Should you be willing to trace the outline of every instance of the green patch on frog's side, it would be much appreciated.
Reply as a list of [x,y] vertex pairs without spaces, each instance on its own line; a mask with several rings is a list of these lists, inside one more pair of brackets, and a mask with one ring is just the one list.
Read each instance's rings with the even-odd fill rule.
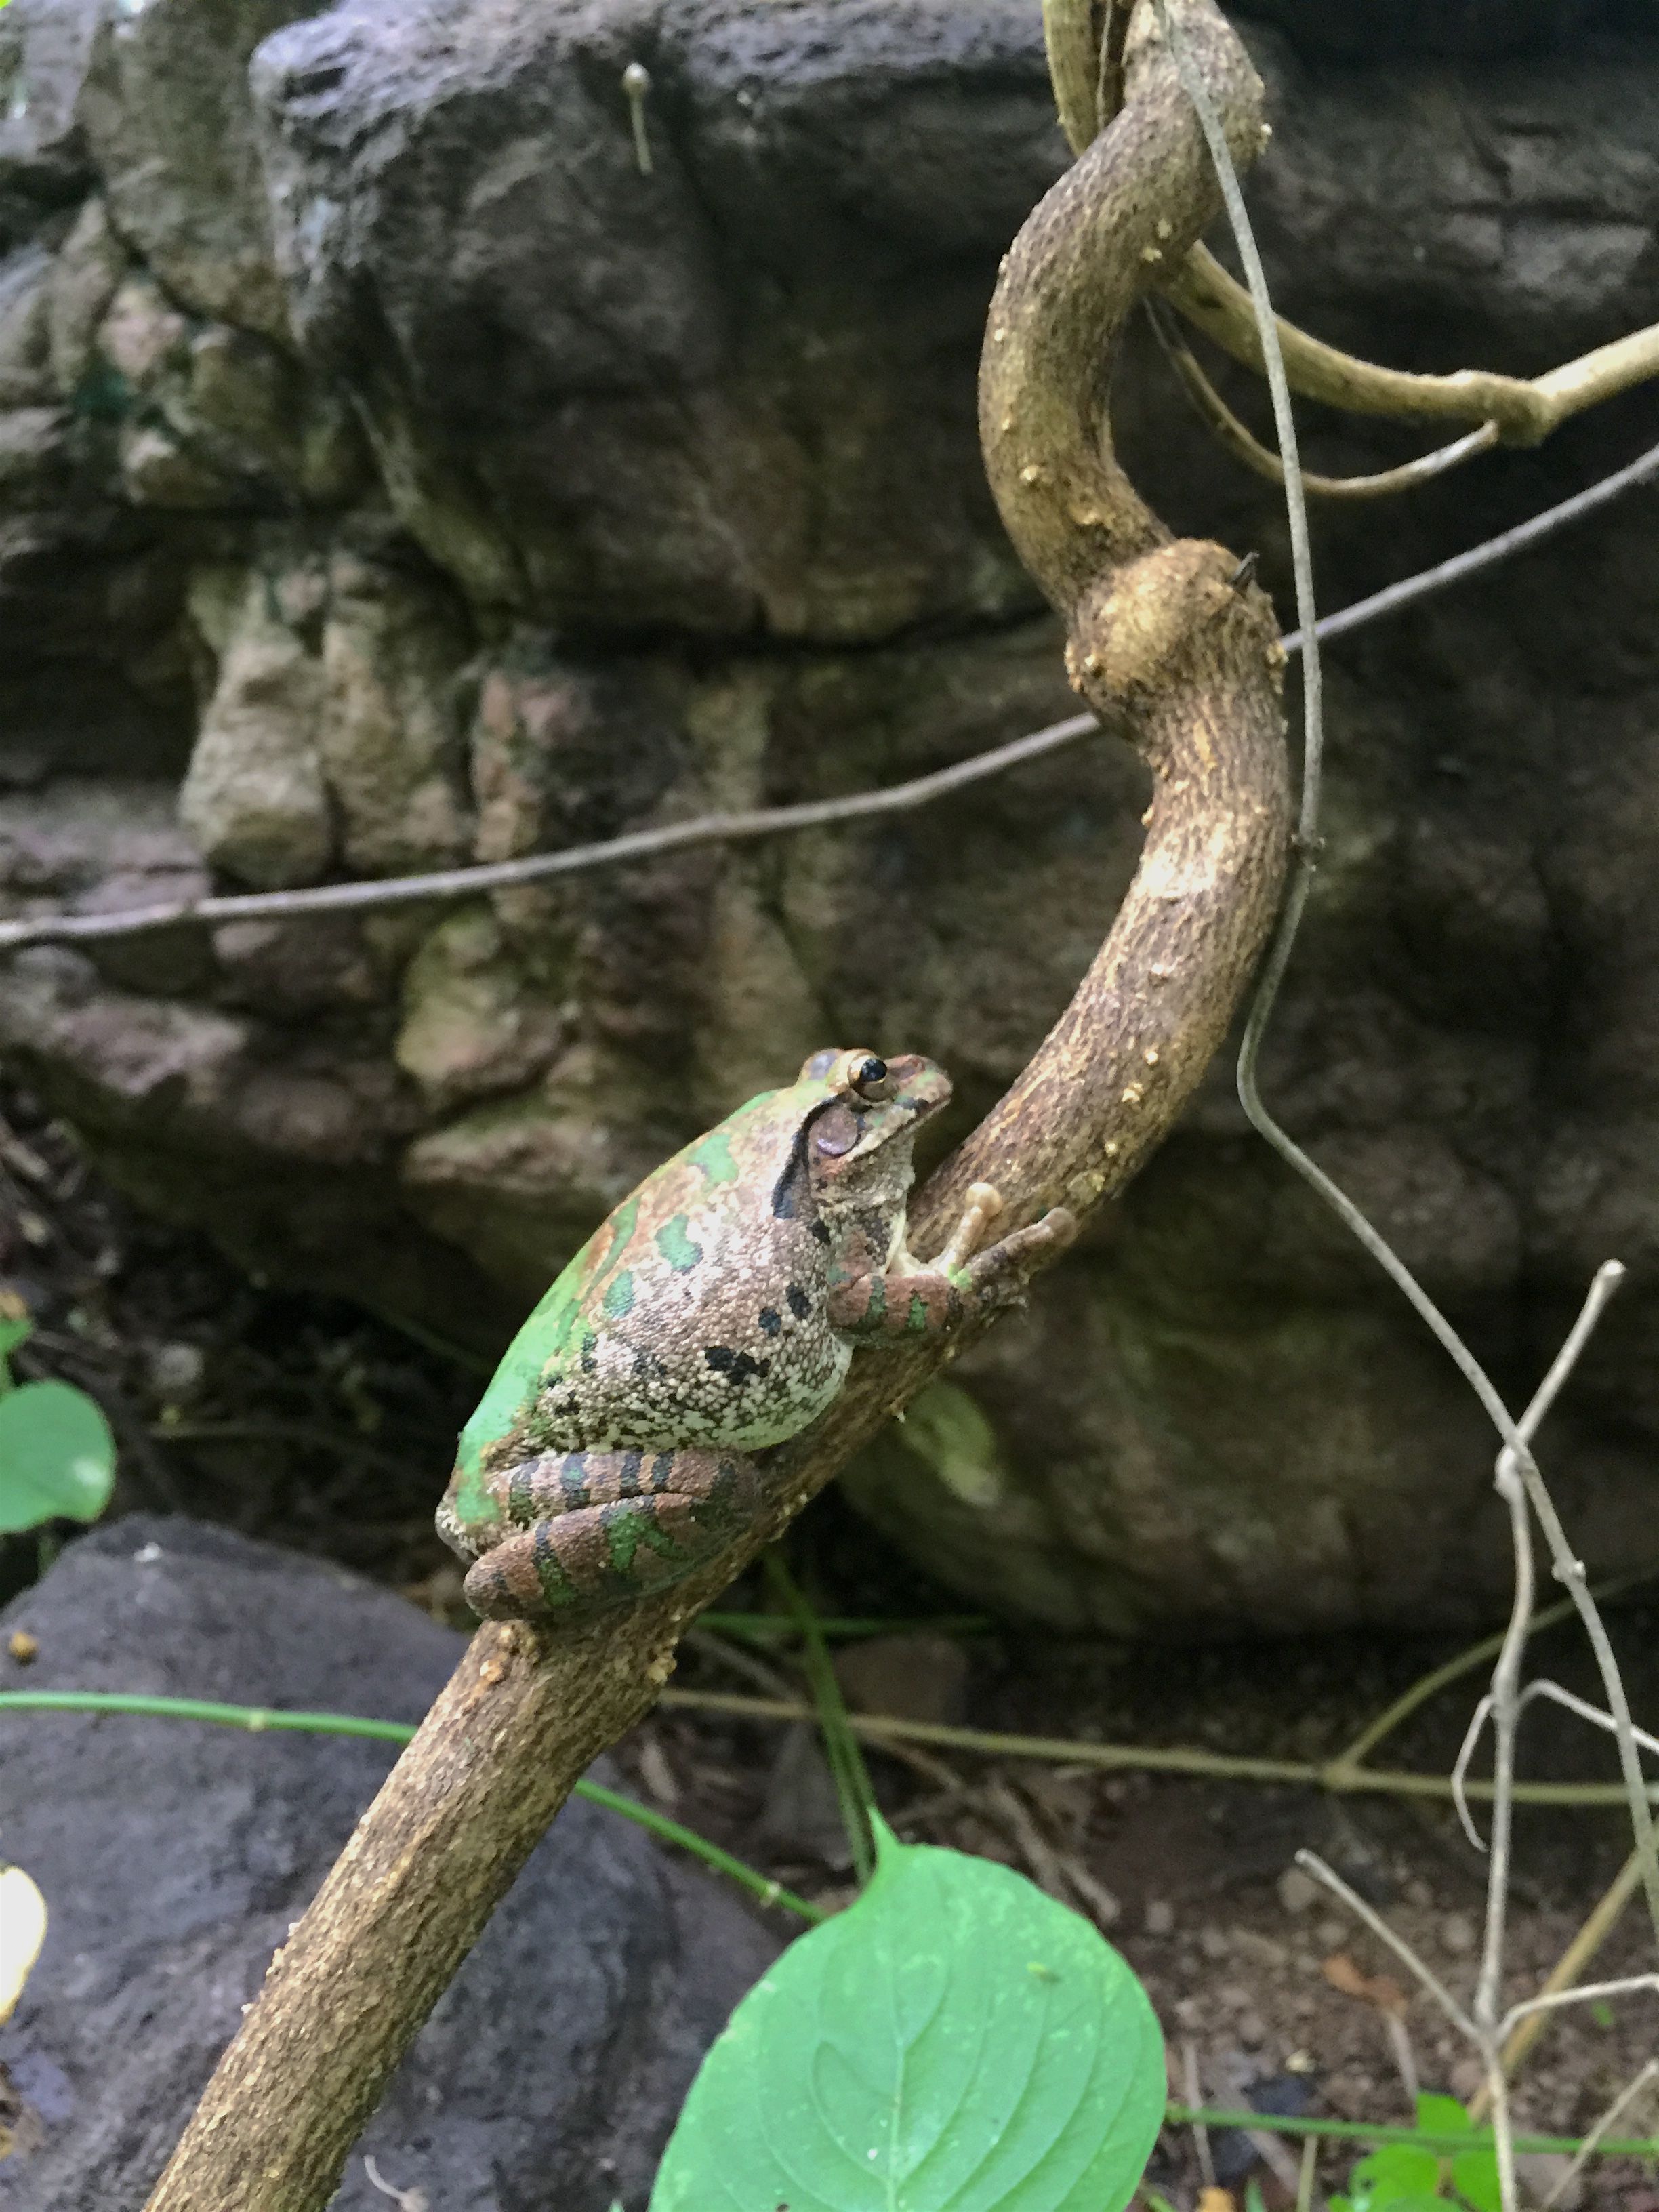
[[623,1319],[632,1310],[635,1301],[634,1277],[631,1270],[624,1267],[611,1278],[605,1289],[603,1299],[603,1310],[608,1319],[616,1320]]
[[598,1295],[606,1285],[607,1279],[620,1263],[631,1240],[642,1199],[651,1185],[664,1171],[659,1169],[611,1217],[611,1234],[604,1261],[594,1274],[588,1287],[593,1295]]
[[732,1135],[741,1125],[780,1095],[775,1091],[757,1094],[689,1148],[683,1156],[687,1164],[699,1168],[709,1184],[718,1185],[737,1182],[741,1168],[732,1150]]
[[676,1273],[688,1273],[698,1265],[703,1255],[703,1249],[690,1235],[689,1217],[683,1212],[673,1216],[658,1230],[654,1241],[662,1256]]
[[462,1521],[492,1521],[495,1516],[483,1481],[483,1460],[490,1447],[511,1432],[537,1395],[549,1368],[565,1361],[580,1326],[584,1299],[604,1281],[606,1271],[619,1261],[639,1206],[637,1192],[617,1215],[600,1261],[601,1229],[580,1248],[537,1305],[509,1346],[459,1439],[456,1462],[459,1479],[453,1510]]

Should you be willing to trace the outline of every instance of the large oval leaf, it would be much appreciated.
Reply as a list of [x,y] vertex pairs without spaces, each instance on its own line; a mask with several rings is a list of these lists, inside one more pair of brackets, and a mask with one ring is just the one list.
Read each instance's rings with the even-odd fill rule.
[[902,1845],[878,1823],[878,1865],[868,1889],[849,1909],[797,1941],[740,2004],[696,2078],[657,2178],[653,2212],[1121,2212],[1139,2182],[1164,2116],[1166,2087],[1161,2031],[1133,1971],[1090,1924],[1006,1867],[948,1850]]
[[59,1516],[90,1522],[104,1510],[112,1491],[116,1462],[116,1443],[100,1408],[85,1393],[67,1383],[50,1379],[25,1383],[0,1397],[0,1534],[26,1530]]

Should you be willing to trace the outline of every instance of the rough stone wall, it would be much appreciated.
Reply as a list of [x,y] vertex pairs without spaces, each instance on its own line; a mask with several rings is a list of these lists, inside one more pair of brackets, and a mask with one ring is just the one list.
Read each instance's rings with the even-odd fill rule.
[[[12,0],[0,27],[0,889],[6,909],[116,903],[196,885],[283,886],[509,855],[702,811],[896,781],[1069,712],[1053,631],[995,525],[972,438],[974,362],[997,255],[1063,161],[1028,0],[347,0],[319,13],[262,0]],[[453,1337],[493,1346],[598,1217],[665,1152],[825,1041],[927,1050],[956,1074],[961,1128],[1019,1067],[1101,937],[1138,847],[1139,771],[1105,739],[917,815],[451,905],[23,952],[0,970],[0,1042],[77,1121],[112,1173],[264,1271],[356,1294]],[[1517,1397],[1528,1389],[1595,1263],[1615,1250],[1635,1274],[1553,1439],[1564,1500],[1590,1558],[1627,1561],[1651,1519],[1659,1074],[1651,756],[1659,742],[1649,492],[1540,555],[1333,653],[1329,853],[1267,1073],[1280,1109],[1399,1241]],[[1164,1156],[1037,1296],[848,1479],[865,1510],[961,1588],[1066,1625],[1299,1625],[1460,1613],[1500,1576],[1483,1425],[1411,1317],[1244,1129],[1220,1069]],[[1364,14],[1278,0],[1240,24],[1269,82],[1277,137],[1252,185],[1282,306],[1330,337],[1407,367],[1534,369],[1659,316],[1659,49],[1612,5],[1411,12],[1382,63],[1365,60]],[[1498,456],[1407,503],[1324,512],[1316,524],[1322,599],[1332,606],[1520,516],[1638,449],[1653,417],[1640,393],[1530,454]],[[1130,465],[1170,520],[1285,563],[1275,497],[1209,446],[1148,349],[1134,345],[1114,404]],[[1413,441],[1306,410],[1314,466],[1375,467]],[[646,63],[651,173],[639,172],[621,74]]]

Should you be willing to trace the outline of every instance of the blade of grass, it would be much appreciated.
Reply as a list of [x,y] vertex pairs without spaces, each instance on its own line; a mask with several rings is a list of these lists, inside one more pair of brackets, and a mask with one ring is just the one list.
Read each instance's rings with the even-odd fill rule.
[[[62,1711],[145,1717],[231,1727],[252,1733],[289,1732],[366,1738],[404,1746],[416,1735],[415,1725],[328,1711],[282,1710],[137,1693],[46,1691],[0,1691],[0,1711]],[[778,1906],[814,1924],[827,1917],[823,1909],[767,1877],[692,1830],[624,1795],[584,1778],[575,1784],[575,1794],[641,1826],[661,1840],[683,1849],[739,1885],[763,1905]]]
[[764,1554],[763,1565],[768,1582],[796,1624],[803,1640],[802,1659],[832,1775],[860,1887],[868,1883],[875,1862],[870,1815],[876,1810],[873,1791],[861,1749],[855,1736],[826,1644],[815,1613],[795,1582],[776,1546]]

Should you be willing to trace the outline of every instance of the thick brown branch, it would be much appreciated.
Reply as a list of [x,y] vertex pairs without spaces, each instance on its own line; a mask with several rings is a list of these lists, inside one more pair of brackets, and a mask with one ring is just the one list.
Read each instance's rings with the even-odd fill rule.
[[[1087,156],[1038,209],[1014,247],[993,310],[982,395],[993,480],[1022,550],[1067,617],[1073,676],[1091,707],[1137,744],[1155,779],[1146,842],[1134,882],[1088,975],[1015,1087],[915,1200],[915,1249],[936,1250],[967,1182],[994,1182],[1014,1224],[1062,1200],[1082,1212],[1122,1183],[1167,1130],[1201,1074],[1245,986],[1276,907],[1290,822],[1276,679],[1283,658],[1266,600],[1234,586],[1235,559],[1216,545],[1172,542],[1112,462],[1098,420],[1111,335],[1147,280],[1144,248],[1166,237],[1182,252],[1214,201],[1201,143],[1165,57],[1144,36],[1126,56],[1126,106]],[[517,1624],[483,1627],[289,1942],[221,2063],[151,2201],[150,2212],[320,2212],[392,2070],[582,1768],[646,1711],[666,1678],[684,1626],[939,1367],[945,1353],[921,1350],[861,1355],[837,1404],[813,1429],[769,1455],[767,1510],[739,1545],[694,1577],[581,1633],[555,1638]],[[1182,12],[1240,149],[1255,149],[1259,88],[1211,0],[1186,0]]]

